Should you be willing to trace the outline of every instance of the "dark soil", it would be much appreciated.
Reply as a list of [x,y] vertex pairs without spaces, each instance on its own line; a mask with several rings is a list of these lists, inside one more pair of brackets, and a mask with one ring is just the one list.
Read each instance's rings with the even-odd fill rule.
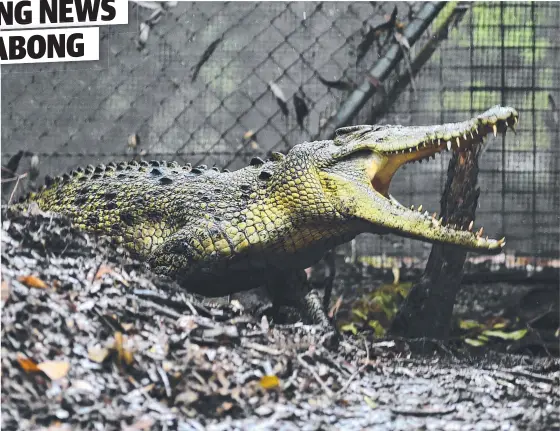
[[65,220],[40,214],[3,220],[2,241],[2,429],[124,429],[128,430],[271,429],[295,430],[342,429],[554,429],[560,427],[560,360],[547,356],[507,354],[486,349],[471,350],[446,346],[425,340],[375,340],[371,333],[344,337],[336,349],[324,347],[325,334],[314,327],[300,324],[281,326],[251,316],[238,301],[214,303],[190,296],[171,282],[153,277],[144,265],[129,258],[126,254],[71,228]]

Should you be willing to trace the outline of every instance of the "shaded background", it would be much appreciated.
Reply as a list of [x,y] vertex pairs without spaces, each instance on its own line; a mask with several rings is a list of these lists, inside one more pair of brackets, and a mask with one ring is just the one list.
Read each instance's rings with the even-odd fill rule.
[[[392,45],[400,42],[406,57],[378,87],[377,93],[351,122],[355,124],[371,122],[410,125],[431,124],[465,120],[496,104],[515,106],[521,112],[517,135],[489,139],[490,146],[482,158],[479,182],[482,190],[476,224],[495,237],[508,237],[507,253],[497,265],[558,265],[560,194],[559,148],[560,64],[560,3],[448,3],[409,52],[399,35],[416,16],[424,3],[363,2],[359,3],[282,2],[189,3],[159,2],[164,6],[159,18],[152,16],[156,10],[130,3],[129,25],[101,27],[101,61],[84,63],[2,66],[2,165],[20,150],[26,151],[17,174],[28,171],[32,155],[38,155],[41,175],[58,174],[77,166],[138,157],[241,168],[255,155],[265,157],[271,151],[288,151],[292,145],[320,136],[354,86],[368,79],[370,70]],[[444,155],[429,163],[409,165],[399,171],[390,190],[403,204],[421,204],[431,212],[437,211],[449,156]],[[404,265],[422,268],[431,246],[402,238],[363,236],[339,249],[339,253],[367,264],[394,266],[393,255]],[[408,86],[410,64],[444,27],[449,33]],[[284,115],[268,84],[273,81],[286,96],[288,115]],[[310,112],[298,125],[293,99],[297,93]],[[215,41],[215,48],[193,81],[197,63]],[[367,36],[372,28],[383,27],[369,46]],[[400,91],[394,102],[388,96],[395,87]],[[455,12],[456,16],[449,26],[446,19]],[[319,78],[337,83],[328,87]],[[19,182],[19,190],[26,188],[25,179]],[[3,192],[4,203],[12,192]],[[529,256],[522,261],[512,256]]]

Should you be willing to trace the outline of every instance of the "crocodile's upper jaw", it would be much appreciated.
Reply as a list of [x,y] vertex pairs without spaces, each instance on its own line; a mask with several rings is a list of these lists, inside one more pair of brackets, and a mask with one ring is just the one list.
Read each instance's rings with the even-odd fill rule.
[[[350,145],[354,147],[351,151],[371,150],[366,158],[365,172],[371,185],[368,190],[346,184],[346,193],[354,194],[355,207],[351,210],[355,216],[372,224],[372,231],[380,230],[427,241],[453,244],[462,246],[470,250],[485,253],[499,253],[505,244],[505,238],[498,240],[482,238],[482,228],[473,234],[473,225],[457,227],[446,226],[443,220],[422,210],[422,205],[417,210],[405,208],[389,195],[389,188],[392,177],[401,165],[435,158],[435,154],[444,151],[468,151],[483,142],[483,138],[489,134],[505,133],[508,127],[514,128],[518,120],[518,113],[512,108],[495,107],[469,121],[433,126],[410,127],[392,126],[373,127],[368,133],[367,127],[349,129],[353,134]],[[348,154],[349,150],[346,148],[342,151]]]

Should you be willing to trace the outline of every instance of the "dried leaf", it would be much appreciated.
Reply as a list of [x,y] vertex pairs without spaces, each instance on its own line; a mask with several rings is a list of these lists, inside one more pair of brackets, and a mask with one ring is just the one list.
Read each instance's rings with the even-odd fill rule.
[[113,347],[117,353],[117,356],[119,363],[123,361],[124,353],[123,340],[123,336],[121,332],[117,331],[114,336],[115,339]]
[[294,93],[293,98],[294,108],[296,112],[296,119],[299,126],[303,129],[303,120],[309,115],[309,110],[305,102],[303,91],[300,88],[301,96]]
[[216,412],[217,410],[218,414],[222,414],[223,412],[231,410],[233,407],[233,403],[229,402],[223,402],[221,406],[216,409]]
[[97,363],[101,363],[106,359],[109,354],[109,350],[105,348],[97,347],[92,347],[88,349],[88,358],[92,361]]
[[116,350],[119,363],[123,363],[130,365],[134,361],[133,354],[131,351],[124,348],[124,338],[122,332],[116,331],[115,336],[114,349]]
[[159,3],[152,1],[148,1],[132,0],[140,6],[150,9],[154,10],[161,9],[161,5]]
[[178,405],[182,404],[187,405],[191,404],[199,400],[199,394],[194,391],[188,390],[187,391],[180,393],[175,399],[175,404]]
[[69,362],[65,361],[46,361],[37,365],[37,368],[47,375],[51,380],[57,380],[66,376],[70,368]]
[[400,276],[400,268],[396,266],[395,265],[392,269],[393,276],[394,278],[393,283],[394,285],[398,285],[399,284]]
[[482,333],[487,336],[492,337],[500,338],[506,340],[519,340],[525,336],[528,330],[526,329],[522,329],[515,331],[511,332],[507,332],[496,330],[487,330]]
[[137,134],[132,134],[128,136],[128,141],[127,143],[129,148],[135,148],[138,146],[139,142],[139,138]]
[[4,303],[9,299],[10,293],[10,288],[8,284],[4,279],[1,283],[1,293],[0,298],[1,296],[1,302]]
[[193,82],[196,80],[200,70],[202,67],[209,59],[223,39],[223,35],[217,39],[212,42],[205,50],[197,64],[193,68],[194,70],[191,82]]
[[104,275],[113,273],[113,270],[109,267],[105,265],[101,265],[95,275],[94,279],[97,280],[101,279]]
[[37,277],[32,275],[27,275],[29,276],[22,276],[18,277],[18,281],[22,282],[24,284],[28,287],[39,288],[43,289],[48,288],[48,285],[43,281]]
[[402,34],[397,32],[394,33],[395,38],[399,44],[408,50],[411,48],[407,38]]
[[269,330],[270,326],[267,318],[266,315],[263,314],[260,325],[261,329],[263,332],[267,332]]
[[121,323],[122,328],[127,332],[134,328],[134,323]]
[[278,387],[280,383],[279,379],[277,376],[273,375],[265,375],[267,376],[263,376],[260,380],[260,384],[262,388],[267,389],[273,389]]
[[124,349],[123,352],[123,358],[124,362],[128,365],[131,365],[134,361],[133,353],[129,350]]
[[143,22],[140,24],[140,28],[138,37],[137,41],[139,48],[143,48],[145,45],[148,39],[150,31],[150,26]]
[[252,130],[248,130],[248,131],[244,133],[243,138],[244,140],[248,140],[254,137],[255,136],[255,132]]
[[344,91],[351,91],[353,90],[355,86],[350,82],[344,81],[340,79],[336,80],[329,80],[324,78],[320,75],[316,75],[321,83],[330,88],[331,88]]
[[283,114],[286,116],[289,114],[287,102],[287,98],[282,90],[277,84],[273,82],[269,82],[269,86],[276,99],[277,102]]
[[192,315],[184,315],[186,316],[181,316],[177,321],[176,323],[177,327],[189,333],[193,330],[197,328],[199,326],[196,320],[196,317]]
[[287,99],[284,93],[280,87],[279,86],[279,85],[273,82],[269,82],[269,86],[275,97],[285,103],[287,103]]
[[28,358],[27,358],[21,354],[18,354],[18,358],[17,359],[19,364],[24,371],[29,372],[38,372],[39,370],[36,363],[32,360]]

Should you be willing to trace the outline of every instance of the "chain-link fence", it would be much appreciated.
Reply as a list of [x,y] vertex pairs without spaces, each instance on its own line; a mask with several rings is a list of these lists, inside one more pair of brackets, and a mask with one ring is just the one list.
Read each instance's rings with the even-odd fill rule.
[[[347,118],[352,123],[378,122],[405,124],[432,124],[465,119],[498,103],[519,108],[521,121],[517,135],[494,139],[483,157],[480,181],[482,192],[476,222],[492,234],[508,236],[508,251],[541,258],[557,258],[559,249],[559,196],[558,135],[560,8],[558,3],[509,3],[439,4],[419,3],[243,2],[223,3],[130,2],[129,26],[101,27],[101,58],[99,62],[2,67],[2,165],[20,150],[26,151],[18,173],[26,171],[32,155],[38,155],[41,174],[59,173],[75,166],[136,157],[169,159],[236,169],[245,165],[252,156],[287,150],[294,144],[326,135],[346,108],[352,107],[358,89],[369,88],[374,95]],[[391,192],[402,202],[437,210],[448,159],[444,157],[429,164],[406,166],[393,181]],[[408,265],[421,267],[429,250],[424,244],[401,239],[362,237],[341,252],[370,263],[399,255]],[[399,57],[381,78],[373,72],[395,52]]]

